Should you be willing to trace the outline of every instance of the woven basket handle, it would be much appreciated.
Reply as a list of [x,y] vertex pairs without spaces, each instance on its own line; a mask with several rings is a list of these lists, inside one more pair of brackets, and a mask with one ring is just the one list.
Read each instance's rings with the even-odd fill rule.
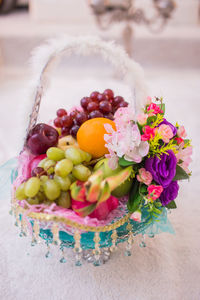
[[32,97],[33,103],[30,116],[28,123],[27,134],[36,124],[40,106],[42,96],[44,95],[48,82],[48,76],[52,67],[58,62],[58,58],[64,55],[69,56],[72,54],[87,56],[91,54],[100,54],[103,58],[105,60],[111,64],[122,77],[125,82],[132,88],[133,96],[133,104],[136,110],[138,110],[143,106],[146,95],[146,86],[142,69],[138,63],[129,58],[123,49],[112,42],[105,42],[98,38],[90,37],[80,37],[70,38],[65,36],[53,40],[49,40],[46,44],[36,49],[32,60],[33,66],[37,75],[33,87],[33,93]]

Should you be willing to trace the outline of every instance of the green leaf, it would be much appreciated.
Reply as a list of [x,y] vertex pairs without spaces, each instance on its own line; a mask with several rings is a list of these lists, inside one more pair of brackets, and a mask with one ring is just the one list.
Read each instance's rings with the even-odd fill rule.
[[154,121],[155,122],[157,117],[156,116],[152,116],[148,118],[147,121],[147,125],[151,125]]
[[139,129],[141,136],[143,133],[143,129],[142,131],[143,127],[143,126],[137,122],[137,125]]
[[157,214],[158,215],[159,213],[160,215],[162,211],[158,209],[155,207],[153,208],[153,212]]
[[173,180],[173,181],[182,180],[189,179],[189,175],[185,172],[185,170],[178,165],[176,167],[176,174]]
[[183,163],[183,160],[180,159],[178,162],[179,164]]
[[[155,212],[152,212],[152,215],[157,218],[158,216],[159,215]],[[159,212],[160,214],[160,211]]]
[[191,142],[190,141],[190,139],[184,139],[184,144]]
[[165,103],[160,104],[158,105],[163,112],[164,115],[165,113]]
[[134,212],[138,209],[143,198],[142,197],[139,192],[139,187],[140,185],[138,181],[135,181],[134,185],[133,183],[133,187],[130,193],[129,198],[127,205],[129,211],[133,213]]
[[132,161],[128,161],[123,158],[125,157],[120,158],[122,157],[120,157],[118,162],[120,166],[125,167],[136,164],[136,163]]
[[154,206],[158,208],[162,206],[163,205],[159,202],[161,201],[154,201]]
[[165,206],[169,209],[173,209],[177,208],[175,201],[172,201]]
[[140,185],[140,186],[139,190],[140,194],[146,195],[147,193],[147,186],[144,184]]

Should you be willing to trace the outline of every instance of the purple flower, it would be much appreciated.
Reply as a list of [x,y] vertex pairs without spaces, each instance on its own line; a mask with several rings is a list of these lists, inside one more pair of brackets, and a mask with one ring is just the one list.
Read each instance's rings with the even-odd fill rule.
[[178,181],[172,181],[167,188],[165,188],[159,198],[160,198],[160,200],[163,206],[165,206],[175,199],[176,198],[178,194],[179,186],[177,182]]
[[171,127],[174,137],[175,136],[177,132],[177,128],[172,124],[169,122],[164,118],[163,120],[159,125],[159,126],[163,124],[168,125]]
[[165,188],[170,184],[174,177],[176,173],[176,168],[177,160],[175,155],[172,150],[168,150],[168,154],[162,154],[160,158],[160,159],[156,156],[146,159],[145,165],[145,169],[151,173],[153,177],[154,180],[158,183],[164,188]]

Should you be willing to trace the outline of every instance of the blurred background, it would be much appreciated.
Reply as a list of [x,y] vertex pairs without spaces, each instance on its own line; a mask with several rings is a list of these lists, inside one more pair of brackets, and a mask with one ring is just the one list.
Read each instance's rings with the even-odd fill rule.
[[[15,155],[17,150],[16,146],[18,139],[18,135],[26,125],[20,125],[20,114],[23,110],[23,103],[29,100],[26,92],[31,75],[29,60],[32,50],[48,38],[65,33],[73,36],[92,35],[97,35],[106,40],[114,40],[125,48],[129,55],[139,62],[143,67],[151,96],[163,96],[166,102],[169,119],[184,123],[195,144],[197,140],[196,135],[199,122],[198,114],[200,89],[200,0],[75,0],[0,0],[0,102],[1,106],[0,113],[0,163]],[[63,60],[61,66],[54,75],[51,86],[42,102],[41,113],[43,122],[55,117],[55,111],[59,106],[69,108],[74,101],[78,102],[83,96],[87,96],[95,89],[100,90],[111,87],[117,92],[126,96],[127,91],[121,81],[117,80],[117,74],[102,62],[100,58],[95,56],[85,59],[74,57],[67,61]]]

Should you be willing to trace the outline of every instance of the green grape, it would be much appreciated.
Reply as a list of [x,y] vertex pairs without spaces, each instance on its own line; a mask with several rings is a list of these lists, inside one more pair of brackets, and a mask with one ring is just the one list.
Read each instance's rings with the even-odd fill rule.
[[56,164],[55,169],[55,174],[61,177],[65,177],[71,172],[73,168],[73,164],[71,160],[67,159],[64,159],[60,161]]
[[40,187],[40,179],[36,177],[31,177],[25,184],[25,190],[24,188],[25,194],[26,196],[31,198],[36,196],[39,191]]
[[44,168],[44,166],[45,162],[49,159],[47,158],[45,158],[39,162],[38,167]]
[[89,153],[85,152],[86,156],[86,157],[85,161],[88,162],[90,162],[92,158],[92,155]]
[[49,174],[50,174],[54,173],[54,167],[56,164],[56,162],[52,160],[50,160],[48,159],[44,164],[44,170]]
[[82,161],[89,162],[91,160],[92,156],[92,155],[80,149],[78,149],[79,152],[81,156],[82,160]]
[[78,149],[79,152],[81,156],[82,162],[86,160],[86,152],[80,149]]
[[27,201],[30,205],[37,205],[41,202],[40,201],[38,197],[33,197],[35,198],[28,198]]
[[27,198],[27,196],[25,194],[25,183],[22,183],[17,189],[15,193],[15,197],[19,200],[22,200]]
[[91,172],[88,168],[83,165],[79,164],[81,165],[74,166],[73,170],[72,171],[73,176],[77,178],[78,180],[82,181],[86,181],[91,174]]
[[69,190],[71,183],[71,179],[70,181],[69,177],[65,177],[65,178],[55,175],[54,178],[55,181],[59,184],[62,191],[66,191]]
[[42,203],[49,206],[52,205],[52,201],[51,201],[46,200]]
[[[37,199],[38,198],[40,203],[43,203],[44,202],[46,198],[43,192],[39,191],[37,195]],[[43,189],[43,191],[44,191],[44,190]]]
[[72,183],[76,181],[76,179],[72,174],[71,172],[68,176],[71,182]]
[[46,151],[47,156],[50,160],[59,161],[65,158],[65,153],[62,149],[55,147],[50,147],[47,151],[47,153]]
[[80,164],[83,160],[80,153],[78,149],[74,147],[71,147],[65,150],[65,157],[73,162],[74,165],[76,165]]
[[70,195],[68,192],[62,192],[59,198],[58,199],[57,204],[58,202],[58,205],[64,208],[70,208],[71,204],[71,200]]
[[49,199],[47,200],[53,201],[60,196],[60,192],[61,193],[59,184],[54,180],[52,179],[48,179],[44,184],[44,192],[46,196]]
[[48,180],[48,176],[44,175],[43,174],[40,178],[41,182],[42,183],[46,182]]

